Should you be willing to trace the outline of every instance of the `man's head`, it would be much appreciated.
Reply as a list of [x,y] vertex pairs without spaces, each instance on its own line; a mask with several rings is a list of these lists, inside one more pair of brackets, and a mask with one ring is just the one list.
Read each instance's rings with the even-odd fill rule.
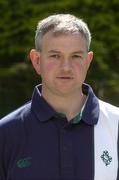
[[40,21],[39,21],[36,32],[35,38],[35,42],[36,50],[41,51],[42,47],[42,39],[45,34],[50,31],[52,31],[55,37],[56,36],[63,34],[80,34],[85,38],[86,42],[86,47],[88,51],[90,46],[91,40],[91,34],[86,23],[83,20],[76,17],[72,15],[68,14],[59,14],[57,15],[53,15],[46,18]]
[[88,52],[89,48],[91,39],[90,31],[88,29],[87,25],[81,20],[71,15],[63,15],[59,15],[51,16],[45,19],[38,23],[35,39],[36,49],[32,49],[30,53],[31,60],[34,67],[37,73],[41,76],[42,80],[42,93],[49,96],[52,94],[56,94],[59,96],[69,96],[74,94],[78,94],[81,89],[82,85],[84,81],[89,67],[93,57],[93,52]]

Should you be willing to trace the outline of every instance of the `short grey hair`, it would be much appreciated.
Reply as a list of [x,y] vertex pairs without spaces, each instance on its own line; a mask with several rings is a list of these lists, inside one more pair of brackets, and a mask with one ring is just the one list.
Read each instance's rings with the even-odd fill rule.
[[38,22],[38,23],[35,36],[35,46],[36,50],[41,51],[42,38],[47,32],[52,30],[54,34],[55,35],[66,34],[70,33],[73,34],[77,34],[81,33],[84,38],[85,38],[86,42],[87,50],[89,50],[91,41],[91,34],[87,24],[81,19],[76,17],[76,16],[69,14],[56,14],[58,15],[53,15],[49,16],[46,18]]

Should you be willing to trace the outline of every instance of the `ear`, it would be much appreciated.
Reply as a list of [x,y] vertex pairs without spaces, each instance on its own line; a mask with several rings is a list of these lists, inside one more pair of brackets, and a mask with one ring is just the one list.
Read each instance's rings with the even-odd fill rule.
[[88,62],[89,60],[90,64],[93,59],[93,52],[91,51],[89,52],[88,53]]
[[40,53],[38,52],[34,49],[33,48],[30,52],[30,59],[35,70],[36,70],[37,74],[41,75],[40,74]]
[[92,63],[93,57],[93,52],[91,51],[89,52],[88,53],[87,58],[88,64],[88,68],[89,68],[91,61]]

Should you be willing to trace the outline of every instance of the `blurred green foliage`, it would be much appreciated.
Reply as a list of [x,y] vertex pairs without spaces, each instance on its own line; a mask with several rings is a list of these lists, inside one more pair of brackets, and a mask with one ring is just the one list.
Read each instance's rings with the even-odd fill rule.
[[90,83],[94,89],[96,95],[102,99],[111,103],[118,106],[119,104],[119,24],[119,0],[114,0],[110,1],[104,0],[97,1],[93,0],[62,0],[58,1],[50,0],[45,0],[45,2],[42,0],[0,0],[0,18],[1,16],[0,25],[0,118],[4,115],[29,100],[30,100],[31,96],[34,86],[40,82],[40,77],[38,77],[32,67],[28,56],[30,49],[34,47],[34,38],[36,26],[38,21],[52,14],[61,13],[70,13],[82,18],[87,22],[89,26],[92,33],[92,41],[91,48],[94,52],[94,59],[87,77],[86,82]]

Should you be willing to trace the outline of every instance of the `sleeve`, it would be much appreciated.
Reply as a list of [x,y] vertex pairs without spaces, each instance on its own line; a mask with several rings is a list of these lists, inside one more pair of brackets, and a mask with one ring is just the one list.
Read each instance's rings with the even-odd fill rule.
[[117,176],[117,180],[119,180],[119,122],[118,125],[118,144],[117,148],[118,152],[118,169]]
[[5,141],[2,128],[1,123],[0,121],[0,180],[5,180],[6,179],[5,166],[5,158],[4,160],[5,154],[5,148],[4,150],[5,145]]

